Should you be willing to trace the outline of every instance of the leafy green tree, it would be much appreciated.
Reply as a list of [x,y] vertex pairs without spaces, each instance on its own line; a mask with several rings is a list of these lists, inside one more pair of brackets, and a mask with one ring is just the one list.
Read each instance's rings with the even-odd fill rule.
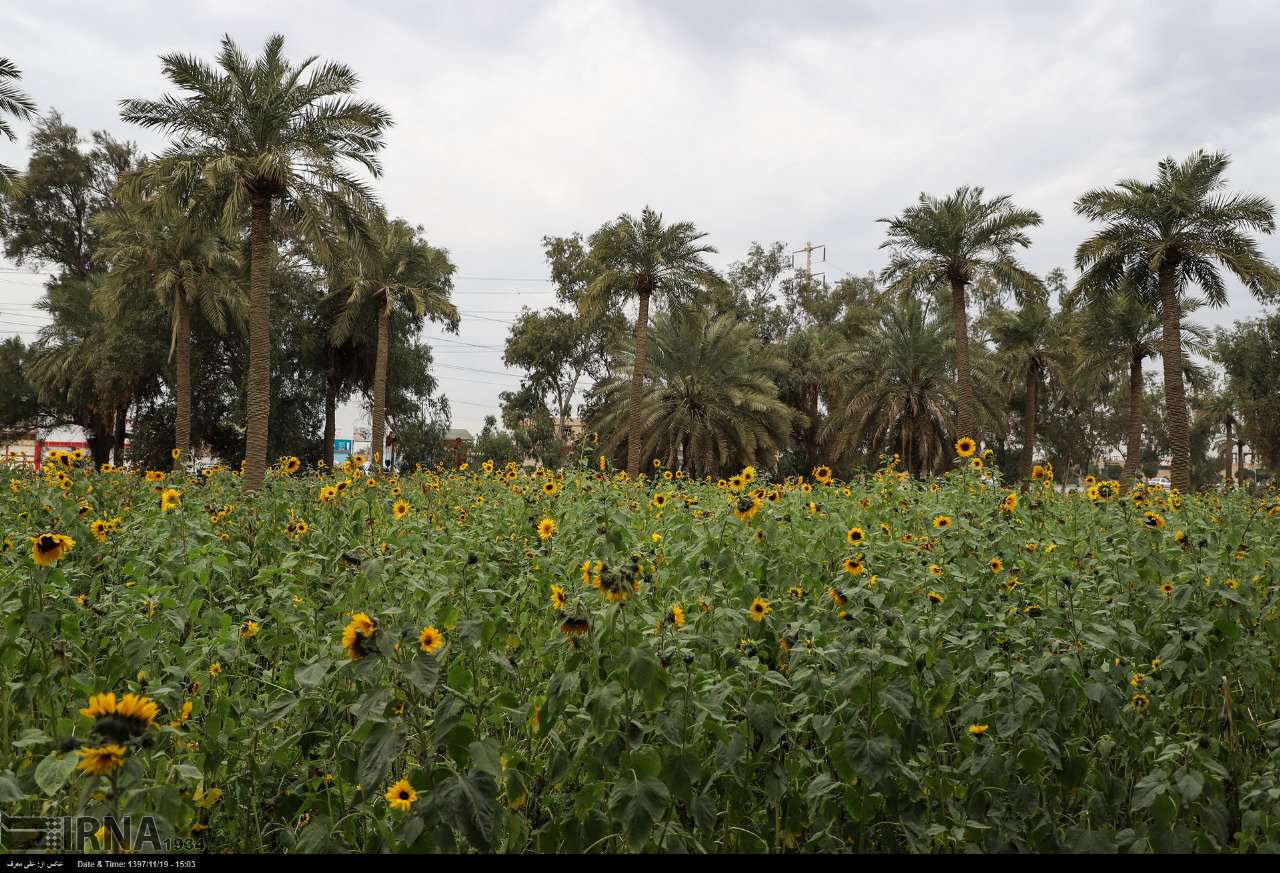
[[527,373],[527,381],[534,390],[552,398],[556,420],[556,437],[564,441],[566,423],[572,412],[572,403],[579,384],[598,353],[594,331],[586,317],[552,307],[541,311],[523,310],[510,329],[505,345],[503,359],[506,366],[523,368]]
[[931,294],[947,288],[950,292],[951,320],[954,337],[956,396],[956,435],[978,438],[976,404],[972,376],[968,323],[967,296],[975,285],[988,290],[1010,288],[1020,295],[1042,292],[1041,280],[1023,268],[1013,255],[1016,249],[1030,246],[1026,230],[1042,223],[1038,212],[1016,207],[1007,194],[985,200],[983,188],[966,186],[941,199],[922,193],[916,206],[907,208],[898,217],[879,219],[888,225],[887,237],[880,247],[891,249],[890,263],[881,273],[882,280],[892,283],[892,289]]
[[1280,384],[1280,312],[1265,317],[1237,323],[1230,329],[1219,331],[1215,343],[1215,358],[1223,365],[1231,393],[1237,398],[1240,414],[1242,435],[1262,462],[1271,470],[1280,470],[1280,405],[1276,401],[1276,386]]
[[175,371],[174,395],[176,406],[174,446],[181,454],[175,465],[187,464],[191,448],[191,354],[192,310],[196,309],[210,328],[225,333],[233,313],[242,307],[236,283],[240,264],[233,241],[220,231],[199,202],[185,196],[170,204],[141,194],[118,209],[100,214],[96,227],[100,234],[99,256],[109,267],[98,303],[105,306],[113,317],[120,318],[135,289],[150,290],[156,301],[169,316],[172,328],[169,352]]
[[225,35],[215,68],[192,56],[173,53],[162,56],[162,72],[189,97],[123,101],[123,120],[167,132],[176,139],[151,167],[154,178],[187,191],[200,179],[221,202],[222,220],[228,229],[237,226],[246,208],[250,218],[249,384],[245,434],[245,489],[260,488],[266,470],[270,411],[272,232],[274,210],[320,249],[330,248],[338,232],[361,238],[367,235],[365,214],[375,205],[372,192],[347,166],[360,165],[376,178],[382,173],[376,155],[384,146],[383,135],[392,120],[377,104],[348,98],[358,84],[356,73],[344,65],[310,58],[295,66],[283,57],[283,36],[273,35],[256,61],[249,58]]
[[[906,470],[919,476],[944,469],[954,455],[951,423],[955,414],[956,386],[949,374],[954,334],[946,321],[930,314],[930,304],[908,294],[886,312],[865,341],[849,348],[839,361],[836,375],[842,387],[833,399],[826,429],[834,451],[841,454],[851,446],[865,445],[869,456],[881,453],[898,453]],[[991,420],[999,417],[994,405],[999,393],[991,389],[981,394],[984,418]]]
[[351,338],[361,307],[372,305],[376,311],[377,341],[373,373],[373,391],[371,415],[371,444],[373,453],[380,455],[385,448],[388,357],[391,347],[391,314],[397,306],[408,307],[417,317],[442,322],[448,331],[456,333],[459,323],[458,311],[449,298],[455,268],[445,250],[431,246],[421,237],[422,229],[413,227],[403,220],[389,220],[384,213],[376,213],[369,225],[369,244],[361,247],[340,269],[338,287],[349,292],[346,309],[333,328],[331,340],[336,346]]
[[640,399],[639,430],[632,430],[633,406],[630,396],[635,356],[628,350],[620,356],[619,374],[595,387],[601,399],[590,427],[602,434],[605,451],[610,451],[624,438],[635,441],[644,456],[662,459],[670,469],[680,465],[696,474],[712,473],[751,464],[771,466],[788,446],[794,412],[778,398],[777,380],[786,368],[778,354],[755,338],[750,325],[727,315],[713,317],[707,310],[695,309],[661,312],[654,325],[650,375]]
[[[1079,325],[1081,354],[1079,376],[1083,380],[1109,379],[1117,369],[1127,371],[1126,436],[1125,463],[1120,475],[1121,485],[1128,488],[1142,469],[1144,423],[1146,415],[1144,404],[1146,394],[1143,365],[1146,360],[1160,357],[1162,326],[1160,318],[1138,294],[1118,293],[1104,298],[1085,308],[1080,314]],[[1184,317],[1180,330],[1183,362],[1190,364],[1192,356],[1206,352],[1208,335],[1203,327],[1184,318],[1201,307],[1200,301],[1187,297],[1180,306]]]
[[629,370],[631,376],[627,466],[628,474],[634,478],[639,475],[642,444],[642,400],[645,394],[646,346],[651,301],[655,296],[662,305],[690,299],[707,286],[719,282],[721,278],[703,257],[717,250],[701,241],[705,236],[692,222],[664,223],[660,213],[646,206],[639,218],[626,214],[600,228],[590,237],[590,257],[601,267],[584,298],[587,313],[594,314],[608,303],[623,304],[634,298],[639,303]]
[[[0,135],[12,142],[17,140],[6,116],[10,116],[19,120],[29,120],[34,116],[36,107],[30,97],[16,87],[15,83],[21,76],[20,70],[7,58],[0,57]],[[4,193],[7,186],[16,176],[16,171],[0,163],[0,194]]]
[[[1028,293],[1016,310],[996,309],[989,314],[987,327],[996,346],[996,364],[1008,385],[1021,384],[1023,395],[1022,434],[1022,450],[1017,475],[1024,480],[1030,480],[1036,447],[1037,425],[1045,378],[1065,379],[1074,366],[1075,347],[1068,318],[1061,310],[1054,311],[1048,294]],[[1050,276],[1050,284],[1056,285],[1064,281],[1060,270]]]
[[1265,197],[1225,193],[1223,175],[1231,159],[1226,154],[1197,151],[1180,163],[1169,157],[1159,163],[1154,183],[1128,178],[1115,187],[1089,191],[1076,200],[1076,212],[1105,226],[1079,245],[1075,263],[1082,272],[1076,287],[1090,302],[1103,299],[1126,286],[1137,290],[1143,303],[1162,317],[1162,352],[1173,486],[1182,490],[1190,489],[1189,420],[1184,384],[1181,331],[1182,301],[1192,286],[1200,288],[1209,306],[1222,306],[1228,298],[1220,267],[1232,272],[1258,299],[1270,299],[1280,292],[1280,273],[1262,254],[1252,234],[1274,232],[1275,208]]
[[496,417],[490,415],[485,417],[484,425],[475,442],[475,457],[482,460],[492,460],[496,466],[501,467],[510,462],[518,462],[523,458],[515,438],[510,433],[499,428]]
[[13,336],[0,341],[0,371],[6,374],[4,379],[0,381],[0,443],[9,443],[34,431],[39,423],[40,410],[35,389],[28,380],[26,370],[28,365],[29,351],[19,336]]

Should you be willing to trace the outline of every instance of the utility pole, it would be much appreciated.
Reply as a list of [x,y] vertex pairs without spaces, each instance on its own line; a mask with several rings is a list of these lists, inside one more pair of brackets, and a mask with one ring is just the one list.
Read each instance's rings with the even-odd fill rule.
[[[820,249],[822,253],[822,262],[825,263],[826,259],[826,246],[822,244],[816,245],[808,241],[804,247],[792,252],[792,268],[796,270],[795,259],[795,255],[799,254],[803,252],[805,255],[805,269],[806,287],[811,287],[815,275],[812,270],[812,257],[814,252]],[[825,276],[825,272],[821,272],[816,275]]]

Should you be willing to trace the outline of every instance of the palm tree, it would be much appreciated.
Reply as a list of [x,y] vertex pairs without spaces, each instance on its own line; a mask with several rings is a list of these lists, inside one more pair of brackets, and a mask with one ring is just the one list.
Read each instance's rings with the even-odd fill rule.
[[[11,142],[16,141],[16,137],[5,116],[12,116],[20,120],[30,120],[34,115],[36,106],[30,97],[14,86],[9,80],[16,82],[21,76],[20,70],[7,58],[0,57],[0,134]],[[4,191],[8,184],[16,175],[16,171],[0,163],[0,192]]]
[[[942,470],[954,455],[951,423],[954,419],[956,387],[950,375],[954,334],[947,321],[930,313],[931,305],[914,295],[902,295],[863,341],[846,349],[835,369],[833,381],[840,387],[831,400],[823,436],[829,440],[835,457],[860,444],[870,457],[880,452],[898,452],[906,470],[917,475]],[[990,388],[984,358],[975,369],[979,382],[987,389],[980,393],[979,411],[983,420],[994,421],[1000,414],[993,404],[999,392]]]
[[772,465],[788,443],[795,413],[778,398],[777,381],[785,371],[785,362],[753,336],[752,326],[729,315],[714,317],[706,310],[696,309],[684,312],[663,312],[655,321],[648,375],[639,402],[638,428],[632,372],[637,357],[633,349],[624,352],[617,373],[594,389],[601,401],[588,426],[605,435],[605,450],[610,451],[625,438],[646,457],[663,458],[669,468],[681,465],[697,475],[751,464]]
[[143,193],[117,210],[100,214],[96,222],[100,232],[99,257],[110,267],[101,290],[100,302],[113,317],[118,317],[133,288],[150,288],[159,304],[169,313],[172,329],[169,354],[175,366],[175,448],[179,453],[175,466],[187,463],[191,444],[191,310],[195,308],[218,334],[225,331],[229,314],[240,308],[232,272],[241,266],[232,241],[218,231],[214,221],[196,200],[184,198],[173,204]]
[[1031,245],[1025,229],[1041,224],[1039,213],[1015,207],[1007,194],[985,201],[983,188],[964,186],[943,200],[921,193],[918,204],[907,209],[898,217],[879,220],[888,224],[887,238],[880,246],[891,249],[890,263],[881,273],[882,280],[892,282],[895,289],[922,293],[949,288],[955,355],[956,404],[956,435],[977,438],[976,406],[972,380],[966,298],[971,286],[1013,290],[1019,295],[1042,292],[1042,282],[1018,263],[1013,250]]
[[1173,486],[1184,491],[1191,487],[1188,410],[1182,372],[1181,303],[1190,285],[1198,286],[1211,306],[1221,306],[1228,300],[1220,268],[1225,267],[1261,300],[1280,291],[1280,273],[1261,253],[1251,233],[1271,233],[1275,230],[1274,206],[1264,197],[1224,193],[1225,179],[1221,178],[1231,159],[1225,153],[1197,151],[1180,163],[1169,157],[1159,163],[1155,181],[1121,180],[1116,187],[1088,191],[1074,204],[1077,213],[1106,225],[1077,248],[1076,264],[1082,273],[1076,286],[1088,301],[1103,299],[1126,285],[1142,291],[1141,301],[1162,318],[1162,355]]
[[273,35],[258,60],[251,60],[225,35],[215,68],[191,56],[174,53],[162,56],[162,70],[174,84],[191,96],[122,101],[122,119],[145,127],[161,129],[177,138],[153,166],[152,176],[188,191],[200,179],[220,198],[225,227],[235,227],[247,206],[250,218],[249,357],[244,487],[250,490],[260,487],[265,473],[270,401],[270,344],[273,211],[275,207],[322,252],[332,244],[336,229],[360,236],[366,232],[365,214],[375,203],[370,189],[347,168],[348,163],[362,166],[375,178],[382,173],[376,157],[391,119],[377,104],[348,98],[359,82],[353,70],[332,61],[316,65],[314,56],[295,66],[282,56],[283,36]]
[[[1140,470],[1145,409],[1144,360],[1161,357],[1161,319],[1138,294],[1126,290],[1085,308],[1079,314],[1080,345],[1083,351],[1079,364],[1079,377],[1095,381],[1108,378],[1118,368],[1127,370],[1128,391],[1125,462],[1119,479],[1125,489],[1134,482]],[[1198,309],[1203,303],[1193,297],[1182,301],[1183,322],[1180,327],[1184,376],[1191,377],[1197,370],[1190,362],[1192,356],[1206,353],[1210,334],[1202,325],[1186,320],[1186,316]]]
[[646,206],[639,219],[627,213],[601,228],[590,237],[590,257],[600,265],[601,271],[588,288],[583,309],[598,312],[608,301],[623,305],[634,297],[639,306],[634,335],[634,359],[631,367],[630,418],[627,429],[628,439],[627,471],[632,478],[638,476],[640,467],[646,347],[650,302],[655,295],[664,302],[688,299],[697,291],[720,281],[719,276],[702,257],[717,250],[700,242],[705,236],[690,221],[664,225],[662,215]]
[[1063,311],[1055,312],[1046,296],[1031,294],[1016,310],[996,309],[989,316],[989,330],[997,348],[997,362],[1005,375],[1007,384],[1022,383],[1024,391],[1023,431],[1024,436],[1018,474],[1024,481],[1030,479],[1034,461],[1040,393],[1046,376],[1056,376],[1061,383],[1071,368],[1074,349],[1068,329],[1068,321]]
[[374,365],[371,434],[371,452],[378,456],[384,451],[387,372],[391,313],[397,304],[407,305],[418,318],[425,317],[444,323],[447,330],[457,333],[459,313],[449,298],[455,267],[444,250],[430,246],[420,235],[422,229],[412,227],[402,219],[388,220],[384,212],[374,214],[369,227],[369,244],[351,256],[339,271],[339,287],[348,292],[347,305],[334,327],[330,339],[333,346],[340,346],[350,339],[363,305],[372,301],[377,311],[377,345]]

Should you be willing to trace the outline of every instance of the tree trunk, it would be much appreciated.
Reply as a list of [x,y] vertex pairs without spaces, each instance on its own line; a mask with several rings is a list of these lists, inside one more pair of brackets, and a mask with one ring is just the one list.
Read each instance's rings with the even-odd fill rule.
[[251,201],[249,332],[249,366],[246,407],[246,435],[243,486],[248,492],[260,488],[264,480],[267,463],[269,417],[271,401],[270,390],[271,349],[270,342],[271,314],[272,245],[271,218],[272,204],[269,195],[253,194]]
[[1130,394],[1128,413],[1127,440],[1125,462],[1121,474],[1121,489],[1128,489],[1133,483],[1139,472],[1141,459],[1141,446],[1144,413],[1143,409],[1144,391],[1143,368],[1143,355],[1135,353],[1131,358],[1129,385]]
[[639,309],[635,330],[635,357],[632,377],[628,434],[628,450],[627,473],[631,479],[637,478],[640,471],[642,434],[641,433],[641,400],[643,385],[650,294],[647,288],[639,293]]
[[965,284],[954,279],[951,284],[952,290],[952,317],[955,340],[957,395],[956,438],[968,437],[977,441],[975,403],[972,383],[967,324],[967,317]]
[[175,400],[176,404],[175,447],[181,454],[174,464],[175,469],[180,469],[188,465],[191,439],[191,402],[190,323],[189,306],[183,285],[180,281],[175,290],[175,342],[174,349],[176,380]]
[[389,313],[386,300],[380,300],[379,305],[376,357],[373,384],[373,400],[371,414],[371,452],[377,473],[381,472],[385,445],[385,414],[387,369],[389,342]]
[[1029,366],[1029,371],[1027,376],[1026,393],[1024,409],[1024,442],[1020,467],[1020,474],[1024,481],[1029,483],[1034,461],[1034,452],[1036,439],[1038,392],[1040,380],[1040,369],[1038,363],[1032,361]]
[[88,446],[94,469],[99,469],[110,460],[110,455],[114,441],[114,416],[109,420],[95,411],[92,415],[90,425],[86,428]]
[[1231,487],[1233,480],[1233,471],[1232,467],[1234,446],[1233,429],[1233,419],[1228,417],[1225,422],[1226,429],[1224,454],[1225,460],[1224,480],[1223,481],[1224,487]]
[[335,353],[332,346],[329,351],[329,363],[325,401],[324,444],[322,451],[322,457],[327,469],[332,469],[334,465],[334,443],[336,436],[336,403],[338,387],[338,381],[336,369]]
[[124,449],[127,438],[127,415],[131,400],[126,399],[115,413],[113,446],[112,451],[112,463],[117,466],[122,466],[124,462]]
[[1189,448],[1189,414],[1186,402],[1183,379],[1183,362],[1180,331],[1180,305],[1177,294],[1176,279],[1176,262],[1170,259],[1159,270],[1159,285],[1163,323],[1162,350],[1166,403],[1166,419],[1171,457],[1171,484],[1181,492],[1189,492],[1191,488]]

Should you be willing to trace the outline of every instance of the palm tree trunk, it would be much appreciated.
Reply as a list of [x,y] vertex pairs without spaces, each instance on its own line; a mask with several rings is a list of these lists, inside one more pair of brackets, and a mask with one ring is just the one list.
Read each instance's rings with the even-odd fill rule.
[[127,436],[127,415],[131,400],[126,399],[115,413],[113,446],[112,451],[112,463],[118,466],[124,465],[124,449]]
[[337,376],[334,350],[330,346],[325,402],[324,443],[322,451],[322,459],[327,469],[332,469],[334,464],[334,443],[336,436],[336,420]]
[[1142,365],[1144,356],[1135,353],[1132,357],[1130,364],[1128,421],[1125,463],[1121,473],[1121,489],[1128,489],[1136,477],[1140,466],[1141,444],[1143,428],[1143,415],[1144,385]]
[[253,194],[251,201],[249,332],[249,367],[246,406],[246,436],[243,487],[251,492],[260,488],[264,480],[267,462],[269,416],[271,399],[270,390],[271,349],[270,344],[272,251],[271,216],[272,204],[269,195]]
[[1025,482],[1029,482],[1034,461],[1034,454],[1036,439],[1038,391],[1040,380],[1039,365],[1033,361],[1029,366],[1027,378],[1025,403],[1024,408],[1024,442],[1020,467],[1020,474]]
[[1180,329],[1180,309],[1176,284],[1176,264],[1168,259],[1159,271],[1159,286],[1163,323],[1162,350],[1166,403],[1166,417],[1171,457],[1171,484],[1181,492],[1189,492],[1191,487],[1189,448],[1189,416],[1183,382],[1183,364]]
[[1224,487],[1231,487],[1233,479],[1232,474],[1232,467],[1234,446],[1233,431],[1233,419],[1228,417],[1225,422],[1226,429],[1224,454],[1225,460],[1224,480],[1223,481]]
[[188,464],[191,438],[191,402],[190,323],[189,306],[183,285],[180,281],[175,290],[175,349],[176,393],[175,448],[181,453],[174,463],[175,470]]
[[635,330],[635,356],[632,377],[628,434],[628,453],[627,470],[628,476],[633,480],[639,476],[641,457],[641,398],[643,385],[650,293],[647,288],[639,293],[639,309]]
[[373,386],[373,402],[371,414],[371,450],[377,471],[381,471],[385,437],[385,413],[387,369],[389,342],[389,313],[385,301],[380,301],[378,320],[377,345]]
[[957,391],[957,438],[967,437],[977,440],[976,426],[975,403],[972,382],[967,325],[967,313],[964,283],[953,280],[951,284],[952,288],[952,317],[955,340],[955,348]]

